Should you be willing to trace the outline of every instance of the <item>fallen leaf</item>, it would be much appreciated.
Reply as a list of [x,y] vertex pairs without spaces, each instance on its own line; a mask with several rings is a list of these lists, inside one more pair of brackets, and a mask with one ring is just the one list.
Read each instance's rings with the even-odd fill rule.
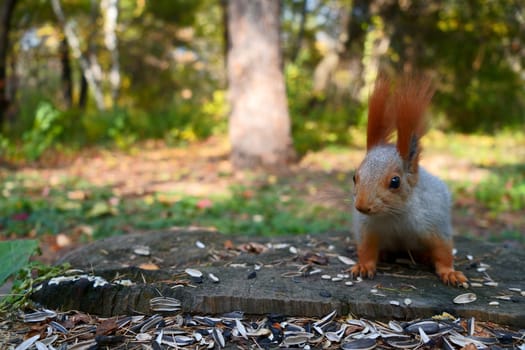
[[62,248],[67,247],[72,245],[72,240],[66,234],[62,233],[58,234],[55,239],[56,245],[60,248]]
[[[70,316],[69,318],[62,322],[63,323],[61,324],[67,328],[72,328],[72,327],[82,323],[83,324],[88,324],[92,322],[92,318],[88,315],[83,313],[77,312],[79,313]],[[68,321],[69,322],[71,323],[69,325]]]
[[251,190],[247,189],[242,192],[242,197],[246,199],[250,199],[254,197],[255,196],[255,192]]
[[147,270],[151,270],[149,271],[155,270],[159,270],[160,268],[159,266],[153,263],[143,263],[138,266],[140,269]]
[[302,263],[308,264],[312,264],[312,263],[320,265],[327,265],[329,261],[327,256],[321,254],[310,252],[306,252],[306,253],[300,256],[299,259],[300,259]]
[[29,214],[25,212],[21,212],[23,213],[17,213],[12,215],[11,218],[12,220],[17,221],[24,221],[28,219],[29,218]]
[[263,216],[259,214],[256,214],[252,216],[252,221],[256,223],[260,223],[263,222],[264,218]]
[[79,190],[75,190],[73,191],[69,191],[67,194],[67,198],[71,200],[83,200],[87,198],[87,195],[85,191]]
[[465,346],[460,349],[462,350],[477,350],[477,347],[472,343],[470,343]]
[[265,245],[258,243],[254,242],[250,242],[248,243],[242,244],[237,247],[237,249],[244,252],[251,253],[259,254],[263,252],[267,249]]
[[117,323],[115,318],[110,318],[105,320],[104,320],[97,326],[96,331],[96,335],[109,335],[115,332],[118,328],[119,327]]
[[116,208],[112,207],[110,207],[108,203],[104,201],[97,201],[91,209],[87,214],[86,216],[92,218],[99,217],[107,215],[112,215],[116,214]]
[[227,239],[224,243],[224,247],[225,249],[230,250],[234,249],[234,245],[232,241],[232,240]]
[[76,227],[75,227],[73,231],[76,234],[82,234],[86,235],[90,237],[93,236],[94,230],[95,229],[91,226],[87,225],[80,225]]
[[196,205],[198,209],[204,209],[209,208],[213,206],[213,202],[210,199],[206,198],[198,201]]
[[159,193],[157,196],[157,201],[160,203],[168,205],[173,204],[177,202],[181,199],[181,196],[180,195],[168,194]]
[[109,204],[112,206],[118,206],[120,203],[120,198],[118,196],[114,196],[109,199]]

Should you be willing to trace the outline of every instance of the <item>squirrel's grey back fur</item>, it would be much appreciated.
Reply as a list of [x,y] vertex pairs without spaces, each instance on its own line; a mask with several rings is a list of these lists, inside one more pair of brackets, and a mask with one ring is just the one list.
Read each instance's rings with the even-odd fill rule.
[[[353,228],[357,241],[360,242],[362,232],[372,232],[380,236],[380,249],[391,250],[417,250],[420,246],[419,238],[424,238],[434,234],[448,240],[452,238],[452,230],[450,214],[451,206],[451,196],[445,183],[419,166],[417,183],[410,190],[407,200],[402,203],[403,207],[367,215],[360,213],[353,205]],[[394,145],[381,145],[370,149],[358,170],[362,181],[358,186],[364,186],[366,191],[370,191],[373,195],[374,191],[380,190],[379,186],[387,168],[393,165],[403,169],[403,161]],[[401,186],[408,186],[407,177],[411,175],[405,169],[401,174]]]

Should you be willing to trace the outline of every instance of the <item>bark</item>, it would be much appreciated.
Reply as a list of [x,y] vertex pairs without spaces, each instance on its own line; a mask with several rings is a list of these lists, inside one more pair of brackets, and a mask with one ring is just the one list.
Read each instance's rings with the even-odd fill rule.
[[339,54],[334,50],[330,50],[326,54],[320,61],[315,68],[313,78],[313,90],[315,94],[320,94],[327,89],[329,84],[331,81],[333,73],[335,72],[339,64]]
[[65,103],[68,108],[71,108],[73,103],[73,86],[71,66],[70,60],[69,49],[68,43],[66,38],[64,37],[60,45],[60,58],[62,70],[62,75],[61,75],[63,94]]
[[[376,77],[380,70],[382,58],[386,55],[391,43],[392,33],[395,29],[395,21],[393,17],[398,16],[397,6],[398,2],[375,2],[370,4],[369,11],[370,16],[379,16],[380,18],[370,31],[366,33],[363,44],[362,71],[362,79],[363,83],[359,95],[361,101],[366,101],[371,90]],[[406,62],[402,57],[399,62]],[[400,40],[402,43],[404,40]]]
[[81,71],[81,76],[79,94],[78,103],[78,107],[81,109],[85,109],[87,104],[87,99],[88,93],[87,95],[88,90],[88,86],[87,81],[85,75]]
[[89,59],[81,52],[79,38],[75,32],[71,22],[67,22],[65,17],[59,0],[51,0],[52,7],[58,20],[64,31],[64,33],[71,48],[74,57],[78,60],[88,85],[93,93],[98,110],[104,110],[105,108],[103,93],[97,78],[98,71],[100,71],[100,67],[93,59]]
[[304,37],[306,23],[307,13],[307,0],[303,0],[301,6],[300,20],[298,33],[293,48],[291,52],[291,59],[290,57],[291,62],[296,62],[298,56],[300,51],[302,42]]
[[120,73],[119,57],[118,44],[118,38],[116,34],[118,15],[118,0],[101,0],[100,7],[103,14],[104,22],[104,41],[107,49],[110,53],[111,59],[111,65],[109,75],[109,80],[113,105],[117,105],[120,89],[120,80],[121,82]]
[[316,96],[321,95],[327,91],[329,87],[333,85],[344,90],[348,88],[346,83],[342,87],[333,76],[340,67],[344,57],[345,50],[348,40],[348,36],[347,29],[350,16],[346,8],[348,6],[342,3],[339,8],[339,22],[336,39],[333,44],[329,46],[328,51],[316,67],[314,71],[314,84],[313,89]]
[[280,64],[281,60],[281,51],[279,39],[279,23],[280,1],[272,0],[231,0],[228,4],[228,26],[229,38],[228,65],[229,95],[231,106],[231,112],[229,120],[229,136],[232,148],[231,155],[232,164],[237,168],[276,167],[290,163],[294,158],[284,78]]
[[[89,86],[84,72],[81,67],[81,75],[79,91],[78,107],[81,109],[85,109],[87,105],[89,95],[88,94]],[[90,32],[87,38],[87,49],[84,54],[85,57],[89,58],[89,64],[92,65],[91,62],[97,63],[96,58],[96,47],[94,43],[96,35],[96,31],[94,30]],[[94,27],[97,25],[98,11],[99,6],[96,0],[90,0],[90,24]],[[93,69],[96,84],[101,84],[101,70]]]
[[348,38],[345,45],[345,55],[348,62],[349,71],[352,75],[350,85],[349,83],[350,94],[354,100],[358,100],[361,98],[360,93],[365,83],[365,78],[363,74],[365,68],[363,64],[363,55],[365,48],[365,42],[367,31],[364,29],[369,27],[371,19],[370,7],[373,3],[368,0],[356,0],[352,2],[351,12],[348,16],[347,36]]
[[7,85],[6,79],[7,75],[7,57],[9,46],[9,35],[11,23],[11,19],[17,0],[4,0],[0,10],[0,130],[3,125],[6,113],[9,106],[9,102],[6,91]]
[[228,26],[229,21],[228,20],[228,0],[220,0],[220,5],[222,13],[223,27],[223,49],[224,61],[225,69],[227,69],[227,61],[228,53],[230,49],[229,37]]

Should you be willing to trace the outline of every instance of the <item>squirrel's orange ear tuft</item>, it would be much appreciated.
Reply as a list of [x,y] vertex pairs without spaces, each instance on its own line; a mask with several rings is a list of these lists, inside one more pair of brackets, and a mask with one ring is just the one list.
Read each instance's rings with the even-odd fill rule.
[[367,150],[369,150],[378,144],[387,143],[388,140],[395,128],[395,120],[391,115],[387,115],[387,104],[390,93],[390,81],[384,73],[380,73],[375,83],[374,89],[369,99],[367,134]]
[[393,108],[395,116],[397,131],[397,148],[399,153],[406,164],[411,171],[416,173],[418,168],[418,161],[421,150],[420,139],[426,131],[426,122],[424,117],[425,111],[435,91],[429,79],[405,76],[401,80],[396,88],[393,98]]

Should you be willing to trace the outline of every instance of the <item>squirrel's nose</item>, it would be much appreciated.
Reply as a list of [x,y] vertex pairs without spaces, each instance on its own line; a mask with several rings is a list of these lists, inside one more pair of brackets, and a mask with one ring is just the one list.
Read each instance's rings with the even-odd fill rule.
[[369,214],[371,211],[371,207],[368,205],[356,204],[356,206],[355,206],[358,211],[364,214]]

